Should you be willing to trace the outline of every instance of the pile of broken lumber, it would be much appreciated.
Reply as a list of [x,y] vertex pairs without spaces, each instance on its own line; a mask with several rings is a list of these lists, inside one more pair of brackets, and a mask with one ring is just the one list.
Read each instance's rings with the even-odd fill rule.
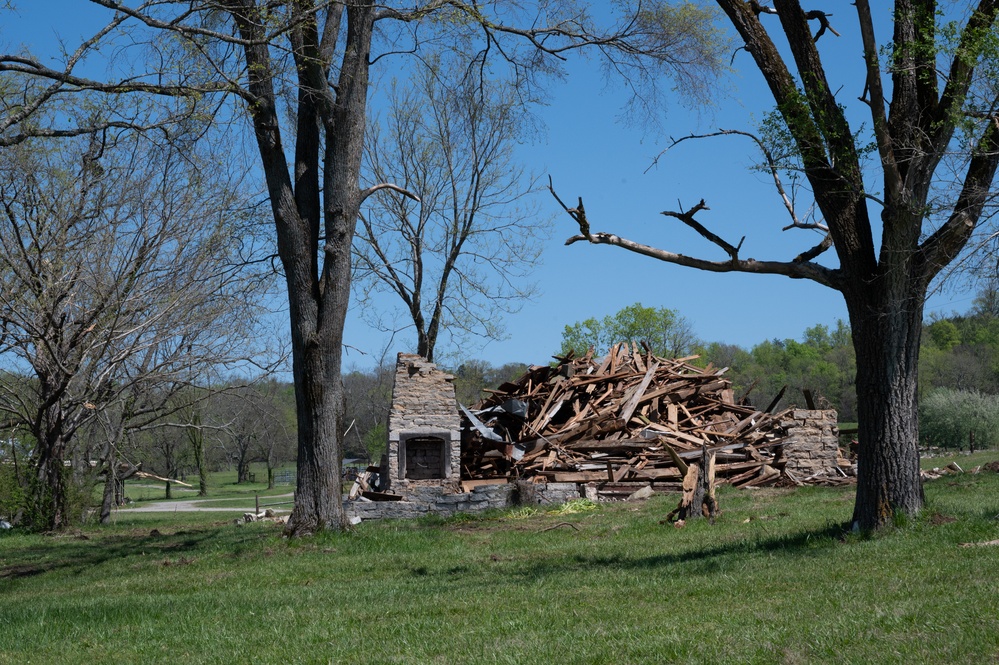
[[769,413],[778,400],[762,411],[747,405],[744,397],[736,399],[724,369],[691,365],[696,356],[679,359],[663,359],[629,344],[619,344],[602,359],[565,357],[555,366],[534,366],[517,381],[504,384],[465,414],[471,426],[462,447],[462,477],[470,479],[514,478],[556,482],[599,483],[604,496],[631,494],[638,483],[662,490],[681,490],[688,461],[697,464],[705,450],[713,455],[715,481],[743,487],[775,484],[783,480],[780,445],[786,433],[780,426],[784,413]]

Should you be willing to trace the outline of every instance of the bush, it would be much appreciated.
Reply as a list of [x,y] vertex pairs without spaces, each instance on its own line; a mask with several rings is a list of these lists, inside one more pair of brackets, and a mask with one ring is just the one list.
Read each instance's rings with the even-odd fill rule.
[[18,482],[13,464],[9,464],[4,461],[0,461],[0,517],[12,521],[18,513],[23,504],[24,498],[22,489]]
[[927,445],[942,447],[961,448],[968,445],[970,434],[974,433],[975,448],[995,448],[999,442],[999,396],[983,394],[976,391],[968,391],[940,388],[932,391],[922,400],[919,407],[920,433],[921,440]]
[[[19,483],[13,465],[0,462],[0,517],[31,530],[43,530],[49,527],[55,508],[55,499],[50,488],[46,487],[39,489],[37,477],[30,468],[26,474],[22,467],[22,479],[23,485]],[[93,475],[88,473],[74,473],[70,467],[61,467],[64,477],[65,505],[67,522],[63,526],[78,525],[83,524],[92,511],[95,499]]]

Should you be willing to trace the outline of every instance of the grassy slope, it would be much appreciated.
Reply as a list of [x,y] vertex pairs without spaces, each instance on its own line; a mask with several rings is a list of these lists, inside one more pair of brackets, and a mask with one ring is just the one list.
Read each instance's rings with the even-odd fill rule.
[[658,523],[676,498],[657,498],[643,505],[618,504],[583,513],[495,519],[366,523],[351,533],[288,543],[274,526],[253,524],[238,528],[212,514],[120,516],[118,526],[59,537],[0,535],[0,663],[540,663],[773,662],[983,663],[999,659],[999,547],[960,548],[959,543],[999,539],[999,473],[941,479],[927,484],[928,509],[924,518],[873,538],[843,537],[837,526],[850,518],[853,493],[848,489],[723,491],[723,517],[713,526],[701,521],[680,529]]

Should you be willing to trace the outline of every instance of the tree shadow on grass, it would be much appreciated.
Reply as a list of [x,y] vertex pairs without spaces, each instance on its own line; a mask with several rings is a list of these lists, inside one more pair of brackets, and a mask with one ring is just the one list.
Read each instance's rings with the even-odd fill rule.
[[757,556],[762,554],[783,555],[790,557],[814,556],[823,554],[846,541],[845,525],[833,524],[825,527],[807,530],[796,533],[759,538],[750,538],[728,543],[651,556],[633,557],[626,554],[602,555],[598,552],[591,555],[575,554],[569,557],[532,561],[515,573],[527,581],[535,580],[573,570],[652,570],[670,567],[685,567],[688,573],[700,574],[724,571],[723,562],[734,560],[741,556]]
[[182,530],[167,535],[153,528],[147,535],[99,534],[94,536],[63,534],[55,534],[50,537],[40,537],[24,547],[2,548],[4,563],[0,564],[0,581],[25,578],[58,571],[77,573],[111,561],[137,557],[173,557],[194,554],[210,545],[214,548],[221,538],[235,547],[264,537],[263,533],[245,532],[238,535],[226,532],[224,528],[207,528],[195,530]]

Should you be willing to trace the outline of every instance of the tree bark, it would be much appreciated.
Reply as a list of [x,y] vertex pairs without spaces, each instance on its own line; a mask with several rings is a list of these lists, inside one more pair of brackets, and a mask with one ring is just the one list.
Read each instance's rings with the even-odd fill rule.
[[892,303],[892,294],[884,293],[847,297],[857,361],[858,433],[858,481],[853,523],[859,530],[872,530],[892,524],[897,516],[914,515],[923,508],[924,498],[919,470],[917,396],[918,377],[917,372],[925,290],[917,287],[899,298],[906,304]]
[[281,242],[282,230],[279,222],[279,247],[288,277],[292,322],[292,343],[299,435],[295,505],[284,532],[290,536],[308,535],[324,529],[343,530],[348,525],[341,500],[345,394],[341,376],[343,331],[351,288],[351,247],[361,204],[360,173],[367,100],[369,56],[375,10],[369,1],[347,6],[346,46],[337,86],[337,96],[330,113],[316,113],[326,129],[322,216],[325,233],[322,270],[317,284],[304,264],[314,256],[302,252],[308,245],[293,247]]
[[113,454],[109,454],[106,458],[105,462],[106,470],[106,476],[103,490],[101,508],[99,518],[100,524],[106,524],[110,522],[111,514],[113,508],[116,500],[118,481],[117,472],[117,460]]
[[46,432],[38,437],[39,443],[35,463],[34,486],[31,491],[30,508],[26,515],[28,526],[38,530],[57,530],[69,524],[69,514],[67,476],[63,461],[66,455],[66,446],[64,438],[60,435]]
[[[350,245],[359,207],[360,148],[356,160],[350,159],[352,144],[345,138],[363,132],[372,7],[368,2],[346,8],[334,5],[329,9],[327,33],[336,41],[342,11],[348,15],[346,50],[335,95],[327,82],[330,64],[325,58],[313,15],[301,19],[291,36],[298,80],[297,133],[294,152],[294,182],[282,142],[274,80],[278,66],[271,60],[265,36],[266,12],[252,0],[231,0],[228,4],[243,39],[248,75],[249,109],[268,189],[277,236],[278,252],[285,273],[288,293],[298,431],[297,487],[295,505],[284,532],[290,536],[308,535],[324,529],[342,530],[346,525],[341,496],[340,470],[342,455],[343,388],[340,376],[342,333],[350,284]],[[326,130],[325,170],[319,175],[320,127]],[[310,9],[310,2],[295,5],[295,12]],[[325,238],[320,271],[320,236]],[[320,178],[325,209],[320,211]],[[359,97],[355,87],[363,87]]]
[[250,464],[248,451],[249,447],[249,442],[245,441],[237,441],[239,456],[237,460],[237,484],[241,484],[249,482],[249,472]]
[[67,424],[59,397],[61,389],[45,379],[41,383],[40,400],[42,405],[38,412],[32,432],[37,442],[34,458],[34,473],[29,491],[28,508],[25,514],[27,526],[37,530],[57,530],[69,525],[69,511],[67,479],[68,475],[64,462],[67,456],[69,434],[66,430]]
[[205,458],[204,441],[203,433],[198,426],[200,425],[200,416],[196,416],[195,427],[188,429],[188,437],[192,447],[192,450],[199,477],[199,489],[198,496],[203,497],[208,496],[208,473],[207,462]]

